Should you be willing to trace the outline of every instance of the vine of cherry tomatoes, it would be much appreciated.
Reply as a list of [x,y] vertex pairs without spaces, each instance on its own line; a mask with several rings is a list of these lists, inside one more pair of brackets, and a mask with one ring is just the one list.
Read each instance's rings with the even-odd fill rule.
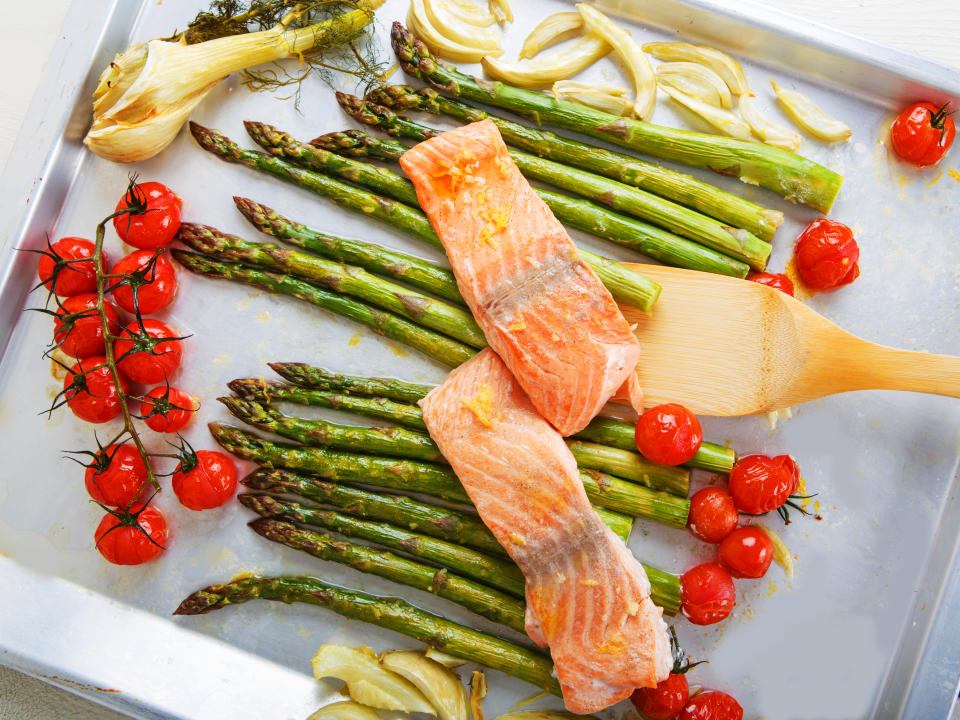
[[[198,405],[187,392],[170,384],[183,358],[182,337],[175,328],[157,319],[144,317],[169,307],[177,291],[177,275],[164,250],[180,228],[182,200],[171,190],[156,181],[132,185],[115,210],[136,209],[113,218],[114,228],[121,239],[137,249],[114,263],[104,281],[111,300],[103,299],[103,309],[108,325],[106,337],[98,308],[96,244],[84,238],[66,237],[51,244],[42,252],[37,271],[40,282],[56,298],[57,310],[54,314],[54,347],[77,361],[65,367],[62,400],[78,418],[93,423],[105,423],[122,415],[124,395],[139,412],[133,415],[157,433],[179,433],[189,422]],[[122,440],[88,453],[84,482],[90,497],[107,511],[95,532],[96,547],[107,561],[118,564],[140,564],[160,556],[170,533],[165,518],[153,504],[147,464],[135,444]],[[231,458],[220,452],[194,450],[183,442],[172,489],[186,508],[201,510],[223,505],[236,489],[237,472]],[[119,388],[107,359],[108,346],[112,350]],[[101,254],[101,273],[109,263]],[[130,313],[132,320],[124,320],[122,312]],[[134,386],[148,386],[141,392]]]

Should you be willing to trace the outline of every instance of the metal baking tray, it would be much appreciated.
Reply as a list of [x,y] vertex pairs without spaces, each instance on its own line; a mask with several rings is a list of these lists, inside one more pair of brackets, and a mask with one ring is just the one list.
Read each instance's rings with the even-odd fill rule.
[[[89,121],[89,98],[101,68],[128,42],[165,35],[195,12],[195,4],[86,0],[74,4],[0,184],[0,348],[0,443],[5,451],[0,494],[0,661],[139,718],[303,718],[336,690],[309,678],[309,657],[322,642],[366,643],[381,648],[411,645],[405,638],[316,609],[255,602],[200,618],[170,619],[169,614],[188,592],[243,571],[314,573],[370,592],[399,595],[458,620],[490,627],[445,601],[269,545],[245,529],[245,511],[235,504],[199,514],[182,509],[168,490],[158,501],[170,519],[175,541],[162,559],[137,569],[108,566],[91,547],[99,510],[87,501],[77,469],[59,451],[91,446],[92,430],[61,412],[49,419],[39,414],[58,385],[41,353],[51,333],[48,319],[21,310],[42,301],[26,292],[34,280],[34,258],[15,249],[41,247],[45,236],[88,235],[121,195],[129,169],[94,158],[79,144]],[[797,407],[794,418],[772,431],[765,418],[705,421],[706,437],[731,443],[740,451],[793,452],[818,500],[821,520],[799,519],[782,532],[797,560],[797,577],[789,583],[775,567],[763,581],[738,583],[740,601],[732,619],[702,631],[678,621],[681,639],[693,655],[711,659],[691,681],[732,691],[749,717],[819,720],[838,718],[947,718],[960,677],[960,565],[958,561],[960,404],[948,398],[862,391]],[[748,77],[772,113],[767,76],[805,91],[855,130],[851,143],[830,147],[807,140],[801,152],[847,175],[833,216],[855,227],[862,249],[862,276],[852,287],[809,300],[814,308],[866,339],[912,349],[960,355],[956,182],[943,171],[914,172],[887,157],[882,143],[894,108],[917,97],[957,101],[960,91],[958,72],[744,1],[711,0],[619,0],[613,10],[637,19],[633,34],[641,40],[679,36],[725,47],[744,59]],[[227,416],[214,400],[231,377],[266,375],[265,361],[300,358],[345,371],[439,382],[443,368],[316,309],[181,273],[181,291],[167,319],[192,337],[179,383],[207,401],[187,438],[197,447],[212,446],[203,424]],[[185,132],[163,154],[134,168],[142,178],[164,181],[185,197],[184,217],[252,237],[256,235],[231,207],[233,193],[253,197],[314,226],[439,256],[310,195],[205,155]],[[193,115],[247,145],[240,120],[261,118],[306,138],[350,125],[320,80],[305,85],[298,113],[291,102],[248,92],[231,77]],[[685,534],[637,522],[630,545],[646,559],[679,573],[714,552]],[[708,178],[787,213],[770,266],[781,269],[791,253],[792,237],[816,213],[728,179]],[[514,1],[517,19],[506,35],[506,57],[513,57],[530,26],[563,3]],[[491,672],[490,716],[530,694],[531,687]],[[661,102],[655,121],[697,128],[696,120]],[[404,17],[406,0],[391,0],[378,13],[381,39],[390,20]],[[634,260],[630,253],[578,237],[591,249]],[[595,78],[619,79],[608,59],[592,70]],[[119,242],[111,236],[107,249],[119,256]],[[956,149],[943,164],[959,164]]]

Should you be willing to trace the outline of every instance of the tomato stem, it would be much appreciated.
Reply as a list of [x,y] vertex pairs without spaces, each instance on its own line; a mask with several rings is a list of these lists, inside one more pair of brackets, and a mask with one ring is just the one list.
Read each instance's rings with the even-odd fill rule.
[[933,128],[940,130],[940,138],[939,143],[942,144],[946,130],[945,122],[947,118],[954,114],[957,111],[947,111],[950,105],[949,101],[945,103],[935,112],[928,110],[931,117],[930,121]]

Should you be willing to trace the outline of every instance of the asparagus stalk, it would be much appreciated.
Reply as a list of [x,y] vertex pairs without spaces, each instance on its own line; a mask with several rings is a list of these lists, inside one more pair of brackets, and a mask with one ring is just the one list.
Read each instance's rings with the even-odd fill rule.
[[348,537],[366,540],[402,553],[431,562],[518,598],[524,598],[524,578],[518,567],[506,560],[502,560],[462,546],[399,527],[359,518],[332,510],[310,508],[297,503],[278,499],[268,495],[242,494],[237,497],[244,506],[264,517],[304,525],[316,526]]
[[350,318],[370,328],[376,333],[411,346],[428,356],[450,367],[455,367],[470,358],[476,351],[472,348],[448,337],[422,327],[394,314],[374,308],[359,302],[325,290],[293,277],[259,270],[234,263],[221,262],[204,256],[180,250],[172,250],[172,256],[189,271],[210,277],[235,281],[275,293],[291,296]]
[[246,198],[234,197],[235,206],[259,230],[284,242],[338,261],[358,266],[370,272],[391,277],[450,301],[464,303],[451,271],[414,256],[388,249],[380,245],[336,237],[310,229],[301,224],[283,217],[273,209]]
[[684,468],[657,465],[645,459],[638,453],[602,445],[572,439],[567,441],[568,446],[580,465],[628,479],[651,488],[656,488],[686,499],[689,493],[689,471]]
[[366,622],[395,631],[423,642],[429,646],[468,661],[476,663],[528,682],[559,697],[560,691],[551,660],[542,654],[498,637],[472,629],[419,609],[399,598],[384,598],[338,587],[311,577],[249,577],[224,584],[211,585],[188,596],[175,611],[174,615],[199,615],[254,599],[276,600],[288,603],[303,602],[330,609],[345,617]]
[[399,527],[405,527],[429,536],[474,549],[499,558],[507,554],[479,518],[467,513],[426,503],[406,496],[390,495],[328,482],[314,476],[283,469],[259,468],[243,479],[241,483],[252,490],[288,493],[326,505],[333,506],[353,515]]
[[[307,471],[329,480],[362,484],[403,491],[422,493],[457,502],[470,503],[469,498],[451,469],[424,462],[343,453],[314,447],[292,446],[268,441],[239,429],[218,423],[211,423],[208,427],[217,443],[230,453],[263,466]],[[632,528],[632,519],[626,515],[601,507],[595,509],[603,522],[620,537],[626,541]],[[494,539],[494,545],[480,548],[485,551],[504,553]]]
[[399,403],[380,397],[358,397],[346,394],[303,388],[293,385],[271,382],[258,378],[233,379],[227,386],[240,397],[253,400],[265,404],[276,402],[289,402],[309,406],[315,406],[351,412],[368,417],[392,422],[403,427],[418,430],[427,430],[420,409],[414,405]]
[[[279,363],[270,363],[270,367],[290,383],[305,389],[315,388],[406,404],[406,416],[419,409],[410,407],[428,394],[433,386],[412,384],[389,378],[366,378],[334,374],[322,368],[314,367],[304,363]],[[636,450],[634,425],[622,421],[597,417],[588,426],[574,437],[630,451]],[[733,466],[736,456],[734,451],[717,444],[704,442],[696,455],[686,466],[710,471],[728,473]],[[296,402],[292,390],[286,398]],[[363,406],[357,403],[355,411],[361,413]],[[394,418],[384,418],[399,423],[399,414]],[[416,429],[421,426],[407,425]]]
[[178,239],[193,250],[213,258],[241,263],[300,278],[324,287],[335,293],[349,295],[387,310],[433,330],[443,333],[477,349],[488,346],[485,337],[469,311],[375,276],[361,268],[332,261],[318,256],[265,243],[253,243],[234,235],[228,235],[208,226],[183,222],[177,234]]
[[[245,478],[243,484],[256,490],[289,493],[342,508],[348,513],[370,520],[386,522],[398,527],[405,526],[420,533],[456,544],[474,547],[476,542],[470,523],[464,523],[460,513],[401,496],[390,496],[332,484],[304,475],[282,470],[259,469]],[[651,598],[671,616],[679,610],[680,602],[679,577],[644,564],[645,570],[651,583]],[[497,544],[498,551],[483,550],[487,554],[505,557],[505,551]],[[488,530],[481,524],[481,531],[492,537]],[[513,571],[520,571],[513,565]],[[470,520],[477,520],[467,515]]]
[[262,537],[325,560],[347,565],[362,572],[375,575],[434,594],[456,603],[486,618],[519,632],[524,632],[525,605],[521,600],[472,580],[400,556],[390,552],[335,539],[327,534],[300,528],[292,524],[269,518],[259,518],[249,523],[250,527]]
[[[442,245],[423,212],[386,197],[374,194],[341,181],[300,167],[266,153],[242,149],[222,134],[190,122],[191,132],[202,148],[228,162],[239,163],[264,173],[270,174],[326,197],[347,209],[365,214],[437,247]],[[661,289],[658,284],[616,262],[580,249],[580,257],[590,265],[599,278],[618,301],[649,311],[655,302]]]
[[789,199],[806,204],[825,213],[829,211],[840,189],[842,177],[830,170],[800,156],[769,145],[659,126],[635,119],[615,116],[573,102],[559,101],[549,95],[468,76],[445,64],[437,62],[425,45],[399,23],[394,22],[391,36],[393,48],[405,72],[426,81],[444,93],[464,99],[503,108],[539,123],[546,123],[581,133],[670,161],[711,170],[771,189]]
[[[675,527],[685,528],[689,509],[686,491],[680,492],[681,487],[689,487],[689,470],[655,465],[634,453],[608,448],[598,452],[592,444],[567,441],[581,468],[581,477],[588,496],[595,505],[636,517],[643,517]],[[385,453],[393,456],[418,460],[446,462],[438,448],[427,433],[403,428],[368,428],[337,425],[323,420],[310,420],[291,417],[253,400],[231,397],[219,398],[235,417],[258,428],[313,446],[367,453]],[[663,487],[669,493],[659,493],[594,470],[601,466],[613,466],[615,462],[636,476],[642,476],[642,482],[649,487]]]
[[[607,150],[515,122],[442,95],[431,87],[415,88],[409,86],[395,85],[376,88],[366,96],[369,101],[396,111],[415,109],[448,116],[467,123],[489,118],[495,123],[508,144],[535,155],[569,165],[638,187],[697,210],[735,227],[742,228],[769,242],[784,218],[781,212],[768,209],[688,175],[646,162],[627,154]],[[357,106],[345,93],[337,93],[338,101],[350,115]]]
[[[694,251],[676,237],[685,238],[762,270],[772,249],[770,245],[746,230],[728,226],[706,215],[633,186],[593,173],[512,149],[509,154],[527,179],[543,182],[587,198],[646,221],[675,234],[664,234],[658,237],[661,247],[651,239],[650,250],[660,256],[683,258]],[[422,140],[440,133],[435,129],[398,117],[389,109],[365,103],[365,112],[354,117],[377,120],[377,126],[390,125],[404,137]],[[355,157],[371,151],[380,159],[396,154],[404,145],[389,142],[389,150],[370,149],[378,141],[369,137],[349,152]],[[329,144],[323,135],[310,142],[318,152],[325,152],[324,147],[339,147],[344,153],[347,136],[340,134]],[[553,207],[548,195],[544,199]]]

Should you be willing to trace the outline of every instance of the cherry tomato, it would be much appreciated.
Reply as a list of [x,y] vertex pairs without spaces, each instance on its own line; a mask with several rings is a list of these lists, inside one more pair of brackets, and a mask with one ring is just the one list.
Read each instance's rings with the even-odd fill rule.
[[[80,360],[70,368],[64,380],[64,396],[67,400],[67,405],[76,416],[91,423],[105,423],[121,414],[121,406],[117,391],[104,356],[91,356]],[[121,375],[121,386],[124,392],[128,390],[126,382]]]
[[143,384],[153,384],[166,381],[180,365],[182,354],[182,348],[178,333],[165,323],[154,319],[146,318],[143,322],[143,327],[149,337],[144,339],[137,321],[130,322],[121,332],[114,348],[118,369],[130,380]]
[[99,524],[95,532],[96,547],[103,557],[111,563],[121,565],[136,565],[151,561],[163,552],[169,535],[167,523],[162,513],[151,505],[146,506],[134,505],[129,511],[113,511],[106,514]]
[[45,254],[41,255],[38,265],[38,275],[40,280],[48,290],[53,288],[55,293],[60,296],[69,296],[96,291],[96,274],[93,260],[77,262],[68,261],[94,256],[95,244],[87,239],[76,237],[66,237],[52,244],[46,251],[56,257]]
[[781,455],[774,457],[756,454],[746,456],[738,460],[731,471],[728,484],[730,493],[738,510],[750,514],[762,514],[779,508],[798,487],[800,476],[799,469],[795,461],[789,455]]
[[185,392],[176,388],[161,386],[150,389],[141,404],[139,414],[145,418],[145,422],[153,431],[161,433],[172,433],[181,431],[189,422],[198,406],[195,400]]
[[681,611],[686,618],[696,625],[710,625],[721,621],[729,615],[736,603],[736,593],[733,581],[728,572],[717,563],[704,563],[689,570],[681,576]]
[[751,281],[771,287],[781,291],[793,297],[795,289],[793,283],[787,275],[780,273],[759,272],[748,275],[747,280]]
[[91,498],[104,505],[126,508],[136,500],[144,501],[146,497],[140,497],[147,482],[147,471],[143,460],[133,445],[127,444],[118,445],[114,444],[98,451],[85,473],[85,486]]
[[642,455],[654,463],[665,465],[679,465],[689,461],[697,453],[702,441],[702,432],[698,419],[688,410],[679,404],[667,403],[650,408],[641,415],[636,426],[635,437],[637,448]]
[[720,544],[718,554],[719,561],[730,573],[734,578],[759,578],[765,575],[773,559],[774,549],[772,541],[761,529],[747,526],[734,529]]
[[938,107],[928,102],[919,102],[911,105],[902,112],[892,124],[890,136],[894,151],[900,158],[919,167],[923,167],[938,163],[950,148],[955,138],[955,126],[948,110],[948,104]]
[[743,709],[732,696],[718,691],[706,691],[689,699],[677,717],[677,720],[743,720]]
[[[61,351],[70,356],[78,358],[104,354],[105,350],[101,321],[96,309],[97,293],[84,293],[66,298],[57,311],[57,316],[54,320],[54,339]],[[110,332],[115,335],[119,329],[119,311],[113,303],[105,301],[104,306]]]
[[708,543],[719,543],[736,528],[739,517],[733,498],[726,490],[716,487],[704,487],[692,496],[690,504],[687,526],[696,537]]
[[180,502],[186,507],[193,510],[203,510],[221,506],[231,498],[237,486],[237,470],[230,457],[221,452],[200,450],[185,457],[172,476],[172,487]]
[[[127,255],[115,264],[110,273],[128,275],[135,273],[143,273],[142,279],[134,280],[139,286],[136,291],[140,311],[143,316],[159,311],[171,303],[177,288],[177,283],[173,265],[163,255],[151,250],[140,250]],[[130,285],[121,285],[112,291],[114,299],[121,308],[131,313],[135,312],[134,301],[134,288]],[[116,283],[116,278],[110,281]]]
[[133,205],[145,206],[146,212],[120,215],[113,218],[114,228],[122,240],[131,246],[142,249],[152,249],[166,245],[172,240],[180,226],[182,201],[172,190],[157,182],[144,182],[134,186],[133,197],[129,191],[116,205],[117,212]]
[[795,248],[796,267],[804,283],[814,289],[827,290],[851,283],[859,276],[859,248],[850,228],[841,223],[826,219],[819,219],[810,223],[800,236]]
[[631,695],[630,700],[639,712],[651,720],[671,720],[682,710],[689,697],[688,681],[685,674],[671,673],[667,678],[659,683],[653,688],[639,688]]

